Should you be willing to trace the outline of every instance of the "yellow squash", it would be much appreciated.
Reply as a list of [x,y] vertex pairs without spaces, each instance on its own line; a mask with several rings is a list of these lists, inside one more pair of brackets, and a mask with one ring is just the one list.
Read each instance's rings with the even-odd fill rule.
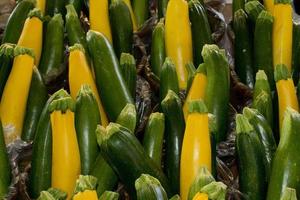
[[274,0],[265,0],[263,1],[264,3],[265,8],[266,6],[267,11],[268,11],[272,14],[273,13],[274,5]]
[[132,8],[131,1],[129,0],[122,0],[125,2],[129,9],[131,16],[133,27],[133,31],[136,32],[137,30],[137,26],[135,16]]
[[76,193],[78,194],[74,196],[73,199],[74,200],[98,200],[97,193],[94,189],[93,191],[91,190],[86,190],[83,192]]
[[86,58],[83,47],[79,44],[75,44],[74,46],[70,48],[69,65],[69,79],[70,93],[73,99],[76,99],[78,93],[82,85],[87,84],[90,86],[96,98],[98,105],[100,113],[101,119],[101,124],[106,127],[108,124],[108,119],[107,117],[98,92],[93,76],[87,61]]
[[189,18],[188,3],[184,0],[170,0],[168,4],[166,13],[165,30],[165,40],[166,52],[167,56],[171,58],[175,63],[179,82],[180,89],[186,89],[187,83],[187,71],[185,67],[186,64],[192,61],[193,54],[192,51],[192,39],[190,23]]
[[101,33],[111,42],[112,42],[112,38],[110,25],[109,16],[109,0],[91,0],[89,1],[90,5],[89,11],[90,19],[90,29]]
[[189,109],[190,113],[187,118],[186,125],[182,148],[180,168],[180,195],[183,200],[187,200],[188,196],[189,189],[197,175],[200,167],[205,166],[210,172],[212,167],[211,150],[210,136],[209,127],[209,120],[206,106],[202,100],[194,100],[189,103]]
[[193,200],[208,200],[208,195],[204,193],[199,193],[199,192],[194,196]]
[[29,92],[31,81],[34,65],[34,53],[29,49],[21,47],[15,47],[15,58],[13,64],[13,66],[5,86],[1,100],[0,111],[0,116],[2,123],[6,144],[13,142],[17,138],[19,138],[22,132],[23,123],[26,110],[27,100]]
[[280,127],[280,131],[281,129],[283,120],[285,112],[286,111],[288,107],[292,108],[297,111],[299,111],[298,101],[294,84],[290,74],[286,66],[284,65],[277,65],[275,71],[275,76],[277,92],[278,96],[279,113]]
[[76,182],[75,193],[73,197],[73,200],[98,200],[96,189],[97,182],[97,178],[96,178],[92,176],[86,176],[80,175],[78,180]]
[[18,41],[18,46],[20,46],[33,49],[35,57],[35,65],[38,66],[40,60],[42,48],[43,32],[43,27],[42,14],[40,10],[36,8],[30,12],[27,19],[26,20],[20,37]]
[[53,101],[50,105],[50,114],[52,133],[52,181],[51,187],[59,189],[68,193],[68,199],[71,199],[75,186],[76,181],[80,173],[80,156],[76,133],[74,121],[74,102],[70,96]]
[[292,8],[289,0],[275,0],[275,2],[273,12],[274,19],[273,30],[273,61],[274,67],[279,64],[283,64],[287,66],[288,69],[291,73],[292,51],[292,45],[293,29],[292,12]]
[[196,74],[193,80],[192,84],[185,101],[183,108],[184,116],[185,120],[187,120],[188,114],[188,102],[192,100],[203,99],[204,99],[205,94],[205,90],[207,83],[207,79],[206,75],[205,68],[204,64],[201,64],[198,68],[196,72]]
[[46,4],[46,0],[37,0],[36,2],[36,6],[40,11],[41,9],[41,11],[44,16]]

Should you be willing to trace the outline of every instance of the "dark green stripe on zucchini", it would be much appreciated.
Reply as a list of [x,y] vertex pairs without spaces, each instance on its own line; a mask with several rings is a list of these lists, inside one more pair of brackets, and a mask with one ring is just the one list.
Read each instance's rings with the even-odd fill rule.
[[133,24],[131,19],[131,15],[128,7],[124,1],[122,0],[111,0],[111,3],[109,9],[109,15],[110,21],[113,40],[113,44],[115,52],[118,58],[120,58],[122,52],[123,53],[132,53],[133,43]]
[[105,109],[110,121],[115,121],[124,107],[129,103],[133,104],[133,99],[126,84],[121,71],[118,60],[110,43],[102,34],[90,30],[87,34],[87,39],[89,51],[91,55],[92,60],[95,73],[96,83],[97,87],[100,92],[101,99]]
[[8,194],[9,188],[11,181],[11,169],[8,156],[3,132],[1,120],[0,123],[0,172],[1,170],[0,177],[0,199],[5,199],[4,197]]
[[29,94],[28,97],[26,109],[26,113],[25,115],[21,138],[25,141],[32,141],[34,138],[39,119],[45,104],[47,102],[48,96],[47,89],[39,72],[37,68],[34,68],[33,71],[32,77]]

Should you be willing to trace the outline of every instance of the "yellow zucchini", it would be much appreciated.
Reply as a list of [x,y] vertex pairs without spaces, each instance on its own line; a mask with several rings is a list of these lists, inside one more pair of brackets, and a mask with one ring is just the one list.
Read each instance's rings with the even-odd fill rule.
[[60,189],[68,194],[68,199],[70,199],[75,187],[76,181],[80,173],[80,157],[79,148],[77,140],[75,127],[74,116],[74,110],[75,106],[74,101],[70,96],[69,96],[55,100],[50,104],[49,108],[51,124],[52,134],[52,170],[51,187]]
[[264,5],[267,10],[268,11],[272,14],[273,13],[274,5],[274,0],[263,0]]
[[36,9],[37,7],[40,11],[41,9],[42,14],[44,15],[45,14],[46,0],[37,0],[36,3]]
[[106,127],[108,124],[108,120],[97,89],[94,79],[86,58],[84,48],[79,44],[75,44],[74,46],[70,47],[69,66],[69,79],[70,93],[73,99],[76,99],[76,97],[82,85],[87,84],[90,86],[96,98],[98,105],[100,113],[101,120],[101,124]]
[[76,182],[75,192],[74,193],[73,200],[98,200],[97,193],[95,189],[97,184],[97,178],[96,178],[92,176],[86,176],[80,175]]
[[90,29],[101,33],[112,43],[112,37],[110,25],[109,16],[109,0],[90,0],[89,3],[90,4],[89,11]]
[[170,0],[168,4],[166,13],[165,30],[165,37],[166,55],[172,59],[175,63],[179,82],[180,89],[186,89],[187,85],[187,71],[185,65],[193,60],[192,41],[191,27],[190,25],[189,16],[188,3],[184,0]]
[[194,197],[193,200],[208,200],[208,195],[207,194],[198,192]]
[[290,73],[291,71],[292,53],[292,42],[293,34],[292,7],[290,4],[290,0],[275,0],[275,2],[273,12],[274,21],[273,28],[273,63],[275,68],[278,64],[285,64],[288,69]]
[[22,132],[23,123],[26,110],[27,100],[29,92],[34,65],[34,54],[32,50],[25,48],[17,46],[14,51],[15,57],[13,64],[13,66],[7,81],[2,95],[0,109],[0,116],[2,123],[6,144],[12,143],[15,139],[19,138]]
[[188,102],[192,100],[200,99],[204,99],[205,95],[205,90],[207,83],[206,71],[205,66],[204,64],[200,64],[197,70],[194,78],[192,82],[191,87],[186,98],[183,108],[184,116],[185,120],[187,120],[188,114]]
[[42,13],[39,9],[35,8],[28,14],[28,18],[26,20],[20,37],[17,44],[20,46],[33,49],[35,57],[35,65],[38,67],[41,55],[43,38],[43,28]]
[[182,148],[180,168],[180,196],[184,199],[188,198],[189,189],[191,185],[195,179],[199,171],[199,167],[205,166],[211,173],[212,166],[211,151],[211,147],[209,125],[209,121],[207,109],[203,101],[201,100],[194,100],[189,103],[189,109],[190,113],[187,118],[186,125]]

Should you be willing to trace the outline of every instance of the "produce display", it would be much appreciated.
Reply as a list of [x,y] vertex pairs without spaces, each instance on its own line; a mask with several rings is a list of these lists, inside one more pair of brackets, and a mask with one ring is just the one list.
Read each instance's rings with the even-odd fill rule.
[[299,112],[300,90],[300,26],[291,0],[232,0],[230,21],[225,21],[221,1],[203,0],[19,0],[12,11],[0,39],[0,199],[75,200],[225,200],[300,200],[300,116]]

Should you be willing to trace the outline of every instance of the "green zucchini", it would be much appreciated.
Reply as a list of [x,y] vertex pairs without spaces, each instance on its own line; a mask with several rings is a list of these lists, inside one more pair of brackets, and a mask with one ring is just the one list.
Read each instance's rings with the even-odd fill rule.
[[146,152],[155,162],[158,166],[161,166],[162,157],[163,143],[165,127],[165,118],[163,113],[152,113],[149,118],[146,127],[143,140],[143,145]]
[[33,146],[32,155],[31,169],[29,177],[29,193],[32,198],[37,198],[42,190],[47,190],[51,185],[52,158],[52,134],[50,118],[50,114],[48,110],[51,102],[56,99],[68,96],[65,90],[59,90],[50,97],[46,103],[40,116],[39,122],[38,122],[36,130],[35,135]]
[[206,167],[201,167],[198,174],[193,182],[190,187],[188,196],[188,200],[193,200],[193,198],[202,188],[210,183],[215,181],[214,177],[212,175],[208,170]]
[[132,0],[132,3],[134,14],[135,15],[138,28],[142,27],[146,20],[148,19],[149,15],[149,0]]
[[119,198],[119,194],[115,192],[107,191],[105,191],[99,198],[99,200],[118,200]]
[[26,109],[26,112],[21,136],[22,140],[27,141],[31,141],[34,139],[35,133],[39,119],[45,104],[48,98],[47,88],[44,84],[43,80],[37,68],[34,68],[30,87]]
[[162,101],[165,97],[167,94],[170,89],[178,95],[179,95],[179,87],[176,69],[175,65],[171,58],[167,57],[165,60],[164,64],[163,64],[160,76],[160,100]]
[[293,28],[293,34],[292,57],[292,74],[295,85],[297,84],[299,80],[300,66],[300,58],[299,60],[300,54],[300,23],[294,23]]
[[233,26],[235,35],[235,44],[234,42],[235,50],[235,69],[241,81],[242,82],[248,86],[248,87],[253,88],[254,84],[253,70],[253,66],[252,59],[253,61],[252,48],[252,38],[250,34],[250,30],[248,26],[248,21],[247,14],[241,9],[237,11],[236,10],[234,17],[234,22]]
[[110,165],[118,175],[121,180],[126,186],[127,190],[130,194],[132,199],[136,199],[136,194],[134,185],[137,178],[141,176],[142,173],[148,174],[158,179],[168,194],[169,194],[169,184],[168,180],[159,167],[155,163],[147,154],[144,150],[142,146],[139,142],[137,138],[126,129],[118,124],[111,123],[105,128],[99,126],[96,131],[98,143],[100,146],[101,152],[104,158]]
[[273,129],[274,119],[273,112],[273,108],[272,95],[270,87],[267,76],[263,70],[259,70],[256,74],[256,80],[253,95],[253,102],[252,107],[258,110],[265,118],[268,122],[272,129]]
[[270,87],[275,90],[274,74],[273,65],[273,55],[272,50],[273,46],[272,42],[273,24],[273,19],[272,15],[268,12],[266,11],[262,11],[259,15],[256,21],[256,23],[254,35],[254,47],[253,45],[254,53],[254,67],[255,71],[262,70],[264,70],[267,75]]
[[46,85],[47,85],[52,81],[56,79],[63,71],[64,70],[61,64],[63,60],[64,56],[64,23],[61,14],[55,14],[50,21],[47,26],[47,29],[43,47],[43,50],[41,60],[39,67],[41,73]]
[[167,194],[166,193],[164,189],[160,183],[157,179],[147,174],[142,174],[135,182],[135,186],[137,194],[137,200],[146,200],[144,199],[151,200],[168,200]]
[[264,163],[262,151],[262,145],[257,134],[249,122],[247,118],[240,114],[237,114],[236,119],[236,130],[237,134],[236,141],[236,147],[238,158],[239,176],[240,190],[243,194],[247,196],[247,199],[260,200],[264,200],[265,198],[266,183]]
[[137,124],[137,116],[136,109],[134,104],[127,104],[123,109],[115,122],[127,128],[133,134],[135,133],[135,129]]
[[[154,29],[152,34],[151,51],[150,61],[152,70],[154,74],[160,77],[160,73],[162,68],[162,66],[165,60],[166,55],[165,44],[165,29],[163,19],[161,19],[157,24]],[[160,1],[158,2],[163,2],[161,1]]]
[[81,170],[81,174],[88,175],[99,153],[99,149],[96,141],[96,137],[95,132],[97,125],[101,123],[100,115],[98,105],[95,97],[89,85],[83,85],[79,91],[76,99],[75,120],[75,125],[78,143],[80,152]]
[[5,199],[4,197],[8,194],[9,188],[11,181],[11,170],[8,156],[6,146],[3,132],[1,120],[0,122],[0,172],[1,170],[0,177],[0,199]]
[[240,9],[244,9],[245,5],[245,0],[232,0],[232,12],[233,22],[234,20],[234,15],[236,11]]
[[50,16],[52,17],[53,16],[56,14],[62,14],[60,15],[65,16],[65,0],[47,0],[46,3],[45,16],[49,15]]
[[116,186],[118,182],[118,177],[108,163],[106,162],[101,154],[100,152],[89,174],[97,178],[97,194],[100,198],[100,196],[105,194],[107,190],[113,190]]
[[169,199],[172,200],[181,200],[180,196],[178,194],[176,195],[175,195],[171,198]]
[[227,191],[227,186],[222,182],[212,182],[202,188],[200,191],[201,193],[205,193],[208,194],[208,198],[212,200],[225,200],[226,195]]
[[286,187],[294,188],[297,192],[297,196],[300,196],[300,160],[299,154],[300,150],[300,145],[296,142],[300,140],[300,131],[299,133],[300,125],[300,114],[296,111],[288,108],[285,114],[282,126],[281,132],[281,136],[279,144],[273,160],[272,169],[269,186],[268,189],[267,200],[276,200],[281,198],[283,194]]
[[205,98],[205,104],[207,105],[208,111],[214,115],[216,120],[216,131],[217,133],[216,138],[216,142],[218,143],[226,138],[227,132],[227,126],[229,103],[229,95],[230,85],[229,70],[229,66],[224,50],[220,50],[216,45],[205,45],[203,49],[202,54],[206,68],[207,76],[207,84]]
[[250,124],[252,125],[260,140],[262,144],[265,164],[265,173],[267,177],[267,181],[268,181],[270,176],[271,170],[272,162],[277,146],[273,133],[273,132],[270,126],[262,114],[260,114],[257,110],[246,107],[243,110],[243,115],[248,119]]
[[124,78],[128,88],[133,98],[134,96],[135,98],[136,90],[136,84],[137,74],[135,58],[130,54],[126,53],[122,53],[120,59],[120,65],[123,75]]
[[84,30],[82,26],[79,18],[76,12],[75,7],[71,4],[67,5],[66,8],[67,12],[66,17],[66,29],[67,33],[68,41],[69,46],[72,46],[76,44],[77,43],[82,45],[87,55],[88,49],[86,39],[85,35],[86,35]]
[[63,200],[67,199],[67,193],[58,189],[54,188],[49,188],[47,191],[43,191],[39,194],[41,195],[36,199],[39,200]]
[[216,120],[215,116],[209,113],[208,115],[209,119],[209,129],[210,133],[211,149],[211,158],[212,162],[211,166],[212,166],[211,172],[214,177],[218,176],[217,175],[217,146],[216,141],[217,131]]
[[288,188],[288,186],[284,191],[284,192],[281,198],[279,199],[282,200],[297,200],[297,197],[296,190],[292,188]]
[[[245,10],[249,18],[249,21],[253,29],[255,27],[256,21],[259,16],[261,12],[265,10],[264,6],[258,1],[248,1],[245,5]],[[254,32],[254,29],[253,30]]]
[[[186,65],[186,69],[188,73],[188,78],[187,85],[186,94],[188,94],[191,86],[192,86],[193,81],[196,74],[196,69],[193,63],[191,62],[187,64]],[[198,68],[199,70],[199,67]]]
[[169,0],[159,0],[161,1],[157,1],[158,17],[159,18],[164,18],[165,16],[168,3]]
[[7,43],[17,44],[17,43],[22,32],[25,21],[26,20],[29,13],[34,7],[35,5],[35,1],[33,0],[22,0],[24,1],[19,1],[14,9],[10,15],[9,19],[8,19],[4,33],[3,32],[2,44]]
[[0,99],[2,96],[2,94],[7,80],[9,75],[12,68],[14,55],[14,51],[15,45],[7,43],[0,45]]
[[195,65],[197,66],[204,61],[201,55],[202,50],[204,45],[207,44],[211,44],[213,43],[211,34],[211,29],[208,20],[206,11],[203,5],[197,0],[193,0],[189,1],[189,16],[191,23],[191,27],[193,39],[193,60]]
[[105,109],[110,121],[115,121],[124,107],[129,103],[133,104],[133,99],[127,87],[120,68],[118,60],[109,41],[101,34],[90,30],[87,34],[87,39],[89,51],[91,55],[92,60],[95,73],[96,83],[97,87],[100,92],[100,96]]
[[128,7],[124,1],[122,0],[111,0],[111,3],[109,9],[109,15],[110,21],[113,40],[113,44],[115,52],[118,58],[120,58],[122,52],[123,53],[132,53],[133,45],[133,24],[131,19],[131,15]]
[[169,90],[166,96],[161,103],[161,107],[163,112],[165,116],[165,122],[166,126],[165,129],[166,151],[166,156],[164,164],[165,168],[166,174],[172,184],[171,186],[172,194],[178,194],[180,187],[179,185],[180,181],[180,163],[181,151],[183,139],[185,128],[185,123],[181,101],[177,94],[171,90]]
[[72,4],[76,11],[78,16],[82,15],[81,14],[81,12],[83,5],[83,0],[67,0],[66,5],[70,4],[68,5]]

